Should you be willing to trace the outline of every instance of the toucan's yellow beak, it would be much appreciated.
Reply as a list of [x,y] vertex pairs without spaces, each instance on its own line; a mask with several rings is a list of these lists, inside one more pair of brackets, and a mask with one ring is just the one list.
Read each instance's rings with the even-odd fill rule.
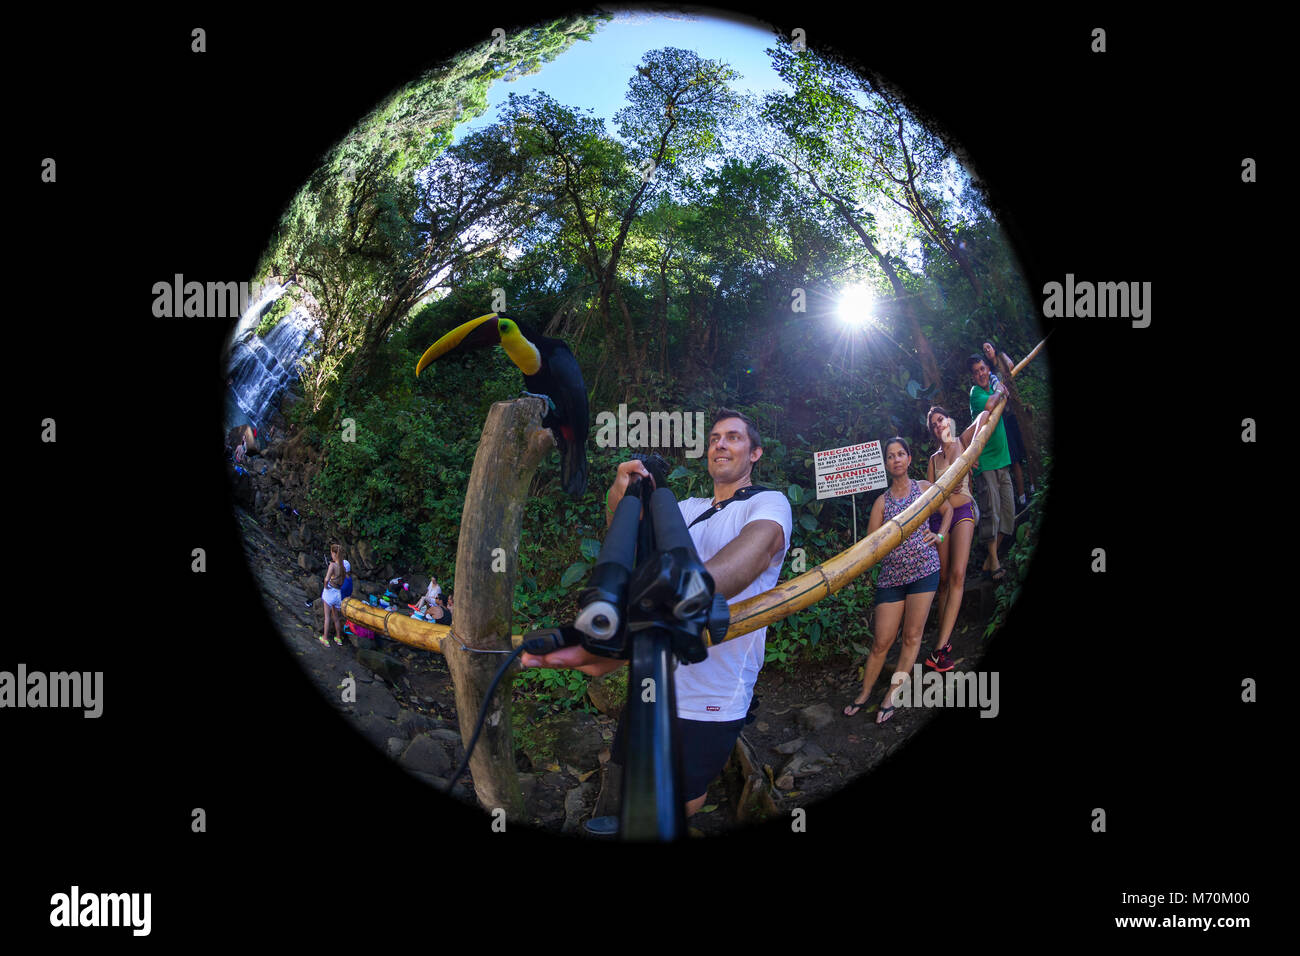
[[491,313],[463,324],[444,335],[426,350],[418,362],[416,368],[417,377],[431,363],[455,348],[472,332],[484,323],[498,318],[497,313]]

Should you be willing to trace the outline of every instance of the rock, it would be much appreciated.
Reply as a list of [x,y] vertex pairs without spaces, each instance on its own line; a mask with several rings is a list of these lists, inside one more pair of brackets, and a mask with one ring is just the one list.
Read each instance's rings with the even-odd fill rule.
[[311,570],[308,555],[304,552],[300,551],[298,555],[298,565],[302,570],[306,572]]
[[430,716],[410,709],[402,708],[396,721],[398,727],[408,739],[413,737],[418,733],[445,728],[444,722],[439,718]]
[[564,788],[566,784],[565,775],[554,772],[547,772],[541,775],[540,782],[541,786],[550,790],[558,790]]
[[778,753],[785,755],[791,755],[798,751],[804,744],[804,738],[799,737],[779,745],[774,748]]
[[234,450],[240,443],[241,439],[245,442],[247,454],[257,454],[258,444],[251,425],[240,425],[233,428],[227,433],[226,442],[226,448]]
[[755,726],[757,731],[761,733],[767,733],[770,729],[770,725],[766,722],[762,721],[758,721]]
[[386,743],[388,754],[390,758],[397,759],[406,748],[409,742],[401,737],[389,737]]
[[565,818],[565,812],[562,806],[547,806],[539,808],[538,815],[539,822],[543,828],[554,830],[558,827],[562,826]]
[[378,748],[386,750],[387,740],[393,736],[394,725],[390,721],[376,715],[369,714],[359,718],[356,722],[357,729],[365,738]]
[[526,805],[530,807],[534,799],[538,785],[538,775],[525,772],[519,773],[519,782],[522,795]]
[[360,664],[391,683],[396,683],[406,672],[406,666],[393,657],[378,651],[366,649],[362,649],[357,652],[357,659]]
[[443,743],[426,734],[419,734],[410,743],[401,755],[400,762],[404,768],[446,777],[455,769]]
[[358,540],[356,548],[357,559],[363,570],[368,573],[372,571],[374,567],[373,558],[373,550],[369,543],[364,540]]
[[[377,683],[368,684],[358,683],[355,710],[358,714],[374,714],[391,722],[399,716],[400,708],[397,702],[387,689]],[[384,740],[391,735],[385,734]]]
[[454,744],[458,745],[462,744],[462,740],[460,731],[448,728],[441,728],[427,731],[427,735],[435,739],[437,739],[449,744]]
[[814,731],[822,729],[833,721],[834,715],[832,707],[827,703],[823,702],[809,706],[800,711],[797,717],[798,724],[806,730]]
[[790,759],[777,776],[784,777],[788,775],[808,776],[820,772],[830,765],[831,760],[828,754],[813,742],[809,741]]
[[807,741],[801,749],[801,753],[806,759],[813,760],[829,761],[829,756],[815,741]]
[[546,731],[554,733],[554,743],[552,747],[557,762],[562,766],[574,767],[583,772],[599,767],[598,755],[604,743],[599,726],[593,716],[579,711],[571,711],[548,718],[543,725]]
[[588,695],[592,703],[601,713],[611,717],[618,717],[626,701],[626,674],[615,671],[608,674],[593,678],[588,683]]
[[777,788],[784,790],[791,790],[794,786],[794,779],[792,775],[785,775],[778,778],[775,782]]
[[562,832],[573,832],[577,830],[581,821],[594,801],[596,794],[596,785],[594,781],[589,780],[566,792],[564,803],[564,820],[562,826]]

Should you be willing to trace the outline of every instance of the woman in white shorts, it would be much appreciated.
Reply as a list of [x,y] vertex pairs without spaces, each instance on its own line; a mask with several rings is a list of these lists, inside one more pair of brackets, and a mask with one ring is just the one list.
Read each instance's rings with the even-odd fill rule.
[[330,547],[331,561],[326,572],[324,586],[321,597],[324,611],[324,632],[320,640],[323,645],[328,646],[331,620],[334,625],[334,639],[336,644],[341,645],[341,608],[342,598],[340,588],[343,579],[341,546],[333,543]]

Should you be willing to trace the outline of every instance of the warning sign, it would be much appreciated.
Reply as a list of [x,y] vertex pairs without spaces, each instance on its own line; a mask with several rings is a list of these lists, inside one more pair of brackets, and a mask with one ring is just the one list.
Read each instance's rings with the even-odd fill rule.
[[854,494],[865,491],[883,488],[888,484],[880,441],[871,442],[814,452],[816,495],[818,499]]

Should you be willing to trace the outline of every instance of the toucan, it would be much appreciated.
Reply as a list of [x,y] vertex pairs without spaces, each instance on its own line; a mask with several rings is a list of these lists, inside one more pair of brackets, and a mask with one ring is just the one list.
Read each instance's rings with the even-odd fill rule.
[[576,498],[584,493],[587,476],[586,442],[589,429],[589,412],[586,388],[577,360],[563,340],[538,335],[532,327],[503,313],[490,313],[463,324],[444,335],[424,352],[416,366],[417,376],[432,362],[458,347],[479,348],[501,344],[510,360],[523,372],[527,393],[547,398],[548,411],[541,424],[553,431],[560,452],[562,481],[565,492]]

